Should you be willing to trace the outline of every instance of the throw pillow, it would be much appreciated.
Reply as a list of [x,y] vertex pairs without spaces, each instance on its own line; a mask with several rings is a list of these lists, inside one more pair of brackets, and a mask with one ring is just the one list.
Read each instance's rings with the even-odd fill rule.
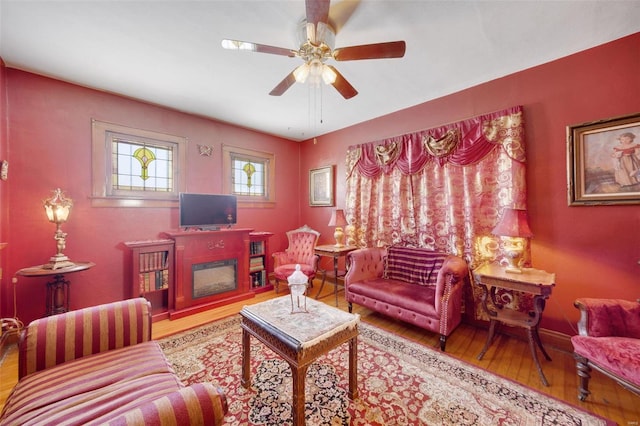
[[436,285],[438,273],[442,266],[447,255],[422,248],[392,246],[387,249],[387,256],[383,278],[396,280],[423,285]]

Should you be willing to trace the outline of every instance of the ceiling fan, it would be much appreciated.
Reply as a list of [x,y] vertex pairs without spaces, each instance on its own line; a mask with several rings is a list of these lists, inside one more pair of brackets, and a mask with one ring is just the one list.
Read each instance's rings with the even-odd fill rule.
[[301,58],[304,62],[285,77],[269,94],[273,96],[280,96],[296,82],[303,83],[307,81],[317,85],[322,81],[326,84],[331,84],[346,100],[354,97],[358,92],[342,75],[334,66],[324,63],[330,59],[341,61],[372,59],[399,58],[404,56],[407,44],[403,41],[386,42],[337,48],[334,49],[335,30],[329,23],[329,14],[330,0],[305,0],[306,6],[306,19],[302,21],[298,29],[298,35],[300,47],[296,50],[243,41],[228,39],[222,39],[222,47],[226,49],[241,50]]

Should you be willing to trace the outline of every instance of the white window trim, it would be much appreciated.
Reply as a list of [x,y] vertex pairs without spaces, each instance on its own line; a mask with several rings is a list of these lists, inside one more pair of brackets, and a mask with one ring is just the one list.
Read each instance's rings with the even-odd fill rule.
[[[187,138],[150,131],[138,129],[92,119],[92,206],[97,207],[178,207],[178,193],[186,191],[186,177],[183,173],[186,169]],[[109,193],[112,176],[112,152],[111,139],[107,137],[107,133],[129,135],[135,137],[172,143],[176,145],[176,150],[174,154],[174,191],[170,193],[166,192],[148,192],[134,191],[127,195],[122,194],[114,195]]]
[[[235,147],[227,145],[222,145],[222,160],[223,164],[222,171],[223,194],[236,195],[238,206],[250,208],[270,208],[275,207],[276,200],[275,195],[275,154]],[[232,167],[232,158],[233,154],[251,158],[252,157],[258,160],[263,160],[267,162],[265,170],[266,188],[267,195],[264,197],[260,196],[242,195],[235,194],[233,190]]]

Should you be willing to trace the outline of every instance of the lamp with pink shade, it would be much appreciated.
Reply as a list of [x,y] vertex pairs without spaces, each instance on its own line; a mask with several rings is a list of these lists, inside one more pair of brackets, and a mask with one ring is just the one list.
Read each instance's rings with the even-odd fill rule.
[[335,247],[344,247],[344,237],[343,226],[348,225],[346,220],[343,209],[337,209],[332,212],[332,215],[328,226],[335,227],[334,237],[336,241]]
[[504,244],[508,265],[505,271],[513,273],[523,273],[520,265],[524,253],[525,245],[525,239],[533,237],[531,230],[528,223],[528,215],[526,210],[520,209],[506,208],[498,225],[493,229],[492,234],[502,237]]

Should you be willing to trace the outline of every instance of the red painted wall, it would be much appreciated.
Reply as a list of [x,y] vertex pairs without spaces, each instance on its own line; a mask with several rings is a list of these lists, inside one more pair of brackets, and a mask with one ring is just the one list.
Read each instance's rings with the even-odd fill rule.
[[[609,297],[635,300],[640,294],[640,205],[616,206],[568,207],[567,202],[566,126],[601,119],[640,112],[640,33],[562,59],[492,81],[460,92],[339,131],[303,143],[301,158],[302,170],[333,164],[337,165],[336,199],[338,207],[343,207],[345,184],[345,153],[348,146],[429,128],[517,105],[524,105],[525,132],[527,151],[530,224],[535,235],[532,241],[532,258],[534,267],[556,273],[557,284],[546,310],[541,327],[571,334],[578,315],[572,304],[576,297]],[[309,207],[303,202],[302,221],[321,231],[325,242],[331,242],[332,229],[327,226],[332,208]]]
[[[556,273],[557,285],[543,317],[543,327],[571,334],[578,313],[571,305],[576,296],[637,298],[640,281],[640,206],[567,207],[566,191],[566,126],[640,111],[640,33],[608,44],[330,134],[300,144],[11,69],[0,83],[0,90],[6,86],[8,98],[8,119],[6,144],[11,166],[9,181],[0,184],[0,190],[12,209],[2,209],[2,223],[9,246],[2,255],[5,271],[2,283],[1,314],[11,313],[7,296],[10,292],[10,277],[17,269],[46,262],[55,249],[53,238],[54,226],[46,221],[40,202],[56,187],[62,187],[76,203],[70,220],[63,228],[69,235],[66,253],[74,260],[90,260],[98,263],[94,269],[72,276],[72,309],[126,297],[124,269],[127,253],[121,241],[158,237],[160,231],[177,227],[177,209],[122,209],[92,208],[90,204],[90,118],[190,137],[188,190],[218,193],[220,189],[220,145],[224,143],[274,152],[277,158],[277,208],[239,211],[239,225],[277,233],[271,240],[273,250],[286,247],[285,230],[306,223],[322,232],[320,243],[331,243],[333,231],[327,226],[332,207],[308,207],[308,169],[336,164],[336,206],[344,205],[345,174],[344,155],[348,146],[428,128],[516,105],[523,105],[527,141],[529,208],[533,232],[532,259],[535,267]],[[21,278],[18,284],[18,314],[25,322],[44,314],[45,279]],[[215,145],[212,158],[198,157],[196,144]]]
[[[6,91],[6,69],[4,61],[0,57],[0,162],[7,159],[7,110],[6,106],[7,102]],[[0,181],[0,243],[5,242],[6,231],[8,227],[7,222],[4,218],[6,217],[8,204],[6,198],[7,194],[5,182]],[[2,315],[3,312],[2,307],[4,304],[5,297],[2,290],[3,284],[6,280],[5,276],[6,266],[6,252],[0,249],[0,269],[2,276],[0,280],[0,318],[4,318],[9,316],[13,317],[13,313]]]
[[[45,263],[55,253],[54,226],[46,220],[42,202],[58,186],[75,202],[70,218],[62,229],[68,233],[66,253],[72,260],[96,262],[94,269],[66,276],[71,282],[71,309],[130,297],[128,266],[130,252],[121,244],[125,241],[158,238],[160,232],[178,228],[178,208],[96,208],[91,206],[91,118],[133,127],[188,137],[187,191],[221,193],[221,145],[226,144],[275,153],[277,207],[264,209],[239,209],[237,226],[276,233],[270,242],[273,249],[286,248],[285,232],[299,225],[299,186],[291,182],[300,182],[299,159],[300,144],[279,138],[70,84],[9,68],[6,73],[9,110],[8,136],[11,166],[10,179],[1,186],[7,190],[10,209],[2,220],[9,225],[8,236],[9,248],[3,252],[6,268],[2,282],[3,298],[2,314],[11,313],[8,298],[11,292],[11,278],[18,269]],[[24,323],[45,314],[45,278],[20,277],[17,285],[18,315]],[[214,149],[211,158],[198,155],[197,144],[213,145]]]

